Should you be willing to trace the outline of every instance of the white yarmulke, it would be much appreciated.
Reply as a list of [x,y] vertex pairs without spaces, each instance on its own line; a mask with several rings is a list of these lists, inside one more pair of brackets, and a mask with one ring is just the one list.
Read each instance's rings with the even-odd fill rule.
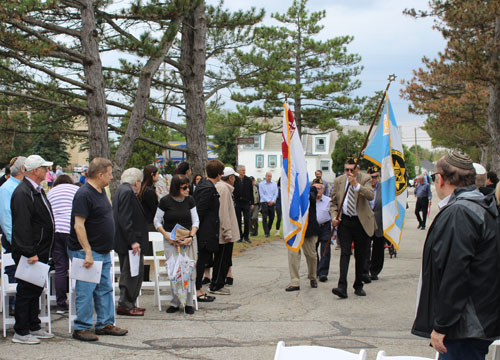
[[475,170],[477,176],[478,175],[483,175],[487,173],[486,169],[480,164],[478,163],[473,163],[473,166]]

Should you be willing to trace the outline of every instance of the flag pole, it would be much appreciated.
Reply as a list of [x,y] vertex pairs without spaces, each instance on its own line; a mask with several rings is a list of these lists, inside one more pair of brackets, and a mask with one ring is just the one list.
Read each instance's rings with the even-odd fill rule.
[[[380,111],[388,90],[391,84],[396,78],[396,74],[391,74],[388,78],[388,83],[382,97],[380,101],[375,115],[372,121],[369,129],[362,146],[361,147],[358,156],[355,160],[354,172],[357,168],[357,167],[370,136],[372,130],[379,115]],[[347,187],[345,191],[341,202],[338,207],[339,211],[338,210],[336,219],[338,220],[341,218],[343,205],[351,183],[347,182]],[[325,249],[323,256],[326,256],[329,248],[328,245]],[[332,227],[330,235],[330,240],[333,236],[334,228]]]

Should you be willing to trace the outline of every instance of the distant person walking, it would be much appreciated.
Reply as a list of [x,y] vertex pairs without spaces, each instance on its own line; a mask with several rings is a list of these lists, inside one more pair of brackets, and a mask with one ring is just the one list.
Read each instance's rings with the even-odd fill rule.
[[265,176],[265,181],[259,183],[260,209],[261,209],[263,226],[265,237],[269,237],[272,226],[274,220],[275,210],[275,206],[278,195],[278,188],[276,183],[272,181],[272,172],[267,172]]
[[[415,208],[415,214],[419,223],[418,229],[425,230],[426,226],[426,221],[428,210],[428,208],[431,203],[432,196],[432,192],[429,183],[425,181],[424,176],[420,176],[417,178],[418,184],[415,190],[415,196],[417,200]],[[419,214],[422,213],[422,216]]]

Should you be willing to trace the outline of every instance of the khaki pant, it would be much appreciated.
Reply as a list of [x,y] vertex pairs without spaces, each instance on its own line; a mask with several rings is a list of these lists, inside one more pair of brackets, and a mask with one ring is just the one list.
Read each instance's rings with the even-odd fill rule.
[[319,236],[312,236],[310,237],[306,237],[299,252],[288,250],[288,262],[291,281],[290,284],[292,286],[300,286],[299,269],[300,268],[301,252],[303,251],[305,256],[308,269],[308,280],[316,280],[317,270],[317,262],[316,243]]

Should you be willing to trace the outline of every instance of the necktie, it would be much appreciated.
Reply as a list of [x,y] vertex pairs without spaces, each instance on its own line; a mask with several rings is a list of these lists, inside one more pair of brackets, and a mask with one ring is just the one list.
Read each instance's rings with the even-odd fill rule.
[[347,215],[350,216],[355,216],[355,196],[354,191],[352,186],[349,186],[348,190],[347,199]]

